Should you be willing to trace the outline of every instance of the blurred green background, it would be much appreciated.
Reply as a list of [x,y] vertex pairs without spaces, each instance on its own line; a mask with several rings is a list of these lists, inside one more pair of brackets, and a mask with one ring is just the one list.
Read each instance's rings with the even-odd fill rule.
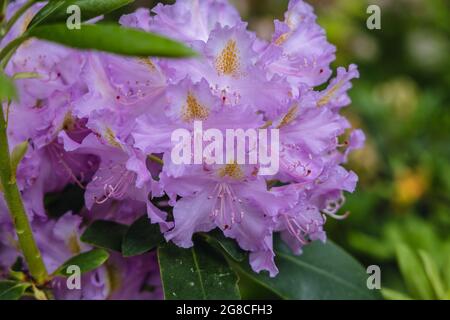
[[[356,192],[348,196],[344,211],[349,210],[352,214],[344,221],[329,221],[327,229],[330,237],[366,265],[380,265],[384,298],[450,299],[450,89],[450,0],[311,0],[322,26],[326,29],[329,40],[337,47],[337,59],[333,67],[357,63],[362,77],[355,82],[350,94],[354,103],[344,111],[356,128],[362,128],[368,137],[366,147],[353,155],[348,166],[360,176],[360,183]],[[288,0],[234,0],[235,4],[250,27],[262,37],[269,39],[273,30],[273,18],[282,19]],[[367,6],[376,3],[381,9],[381,30],[368,30],[366,26]],[[128,13],[141,6],[153,7],[158,1],[142,0],[127,8]]]

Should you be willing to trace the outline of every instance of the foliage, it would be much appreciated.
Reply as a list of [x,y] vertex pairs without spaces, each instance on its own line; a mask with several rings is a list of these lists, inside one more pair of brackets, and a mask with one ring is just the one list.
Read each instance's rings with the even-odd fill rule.
[[[362,177],[359,192],[348,197],[345,208],[353,213],[345,223],[331,222],[330,238],[366,264],[376,264],[382,267],[383,296],[388,299],[450,299],[450,169],[449,128],[450,76],[448,10],[443,0],[386,3],[382,9],[383,19],[382,31],[370,31],[365,28],[365,0],[327,1],[320,5],[318,15],[330,38],[339,47],[337,64],[344,64],[357,59],[362,75],[351,93],[354,107],[348,115],[354,124],[368,133],[368,142],[365,148],[350,159],[352,168]],[[74,263],[82,266],[83,272],[88,272],[104,264],[113,250],[129,257],[157,250],[166,299],[193,299],[257,297],[271,297],[291,299],[379,299],[378,292],[367,290],[365,269],[339,246],[330,241],[326,244],[315,243],[307,247],[302,256],[294,256],[276,239],[280,276],[271,279],[265,274],[256,274],[248,268],[248,253],[239,249],[233,241],[214,233],[198,235],[193,248],[185,249],[166,243],[144,216],[129,225],[102,220],[91,223],[82,237],[83,241],[98,248],[71,258],[55,271],[54,275],[65,275],[65,267]],[[65,26],[52,23],[60,22],[59,9],[46,7],[30,25],[29,35],[79,48],[102,50],[126,55],[143,56],[189,56],[194,53],[181,44],[159,36],[109,25],[86,26],[75,36],[68,36]],[[265,14],[279,11],[279,17],[286,3],[269,1],[250,2],[247,10],[252,26],[262,33]],[[11,278],[15,273],[11,271],[10,279],[0,282],[0,299],[17,299],[31,292],[32,284],[28,280]],[[113,9],[106,6],[107,1],[85,1],[93,5],[91,18],[106,12],[108,21],[118,13],[108,13],[128,1],[112,1]],[[16,98],[13,81],[0,73],[0,100]],[[57,195],[48,195],[48,211],[56,216],[60,214],[55,207],[69,205],[58,203]],[[78,203],[83,193],[71,192],[71,202]],[[13,165],[15,170],[24,152],[18,149]]]

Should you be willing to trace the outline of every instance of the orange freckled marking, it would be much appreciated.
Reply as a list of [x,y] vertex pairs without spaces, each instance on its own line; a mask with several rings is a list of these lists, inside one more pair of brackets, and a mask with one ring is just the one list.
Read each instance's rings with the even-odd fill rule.
[[290,35],[290,33],[286,32],[288,33],[285,33],[281,35],[275,40],[275,44],[278,46],[282,45],[289,37]]
[[72,233],[69,238],[67,245],[69,249],[72,254],[77,255],[81,252],[81,249],[80,244],[79,244],[77,235],[74,233]]
[[343,81],[340,81],[334,85],[323,97],[318,100],[317,105],[319,107],[323,106],[329,103],[332,98],[333,98],[335,94],[342,86],[344,84]]
[[277,128],[278,129],[287,125],[291,123],[297,116],[298,108],[298,104],[297,106],[296,104],[292,106],[283,118]]
[[183,109],[183,114],[182,116],[183,120],[189,122],[189,121],[198,120],[206,120],[209,114],[209,112],[208,108],[200,104],[196,98],[193,94],[189,92],[187,96],[186,103],[186,104]]
[[105,137],[108,143],[114,147],[116,147],[120,149],[122,149],[122,147],[120,143],[116,140],[116,138],[115,134],[111,128],[107,127],[105,130]]
[[62,128],[62,129],[66,131],[70,131],[74,129],[75,125],[75,120],[70,112],[68,112],[65,116],[63,121]]
[[107,277],[111,293],[112,292],[113,292],[122,286],[122,282],[123,282],[121,274],[121,272],[117,266],[107,261],[107,263],[105,263],[105,268],[107,272]]
[[244,174],[238,164],[227,164],[219,170],[219,176],[223,178],[223,177],[227,176],[238,180],[243,178],[244,176]]
[[224,48],[216,60],[216,68],[219,74],[224,75],[229,75],[236,76],[239,70],[240,65],[239,56],[239,52],[237,46],[236,40],[229,40]]
[[156,69],[156,67],[153,62],[150,58],[140,58],[138,59],[139,63],[140,63],[148,67],[148,69],[152,72],[154,72]]

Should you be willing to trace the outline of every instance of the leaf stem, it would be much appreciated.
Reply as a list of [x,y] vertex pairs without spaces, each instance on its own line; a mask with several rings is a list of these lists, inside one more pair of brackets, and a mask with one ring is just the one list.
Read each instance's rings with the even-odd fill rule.
[[[38,285],[44,284],[48,278],[48,274],[39,249],[34,238],[29,220],[28,219],[18,186],[14,178],[16,173],[11,166],[11,159],[7,134],[7,125],[4,114],[2,101],[0,101],[0,180],[3,190],[3,194],[15,227],[21,249],[28,266],[29,272]],[[5,68],[10,58],[19,46],[26,40],[27,36],[23,34],[6,45],[0,53],[0,71]],[[7,34],[20,17],[34,4],[35,0],[30,0],[23,5],[6,24],[3,35]]]
[[7,137],[6,124],[4,116],[3,107],[0,107],[0,180],[3,187],[4,196],[14,223],[15,228],[23,254],[28,266],[31,275],[35,280],[38,285],[43,284],[47,279],[48,275],[39,249],[34,238],[22,200],[18,187],[16,182],[11,182],[11,178],[16,172],[12,172],[8,141]]

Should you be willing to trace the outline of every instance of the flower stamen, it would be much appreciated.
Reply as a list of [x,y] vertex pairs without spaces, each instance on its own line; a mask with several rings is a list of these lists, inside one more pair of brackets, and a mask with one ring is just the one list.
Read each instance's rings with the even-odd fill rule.
[[241,223],[244,216],[244,212],[241,206],[242,200],[238,198],[232,189],[228,184],[224,183],[218,183],[214,189],[213,193],[214,195],[209,196],[207,200],[214,200],[210,217],[214,220],[216,220],[220,227],[224,230],[230,229],[237,223]]
[[186,104],[183,108],[182,115],[183,120],[187,122],[190,122],[196,120],[200,121],[205,120],[206,120],[209,114],[209,112],[208,108],[200,104],[194,95],[190,92],[187,94]]
[[235,40],[229,40],[221,53],[216,60],[216,69],[220,75],[224,75],[237,76],[238,71],[240,65],[237,45]]

